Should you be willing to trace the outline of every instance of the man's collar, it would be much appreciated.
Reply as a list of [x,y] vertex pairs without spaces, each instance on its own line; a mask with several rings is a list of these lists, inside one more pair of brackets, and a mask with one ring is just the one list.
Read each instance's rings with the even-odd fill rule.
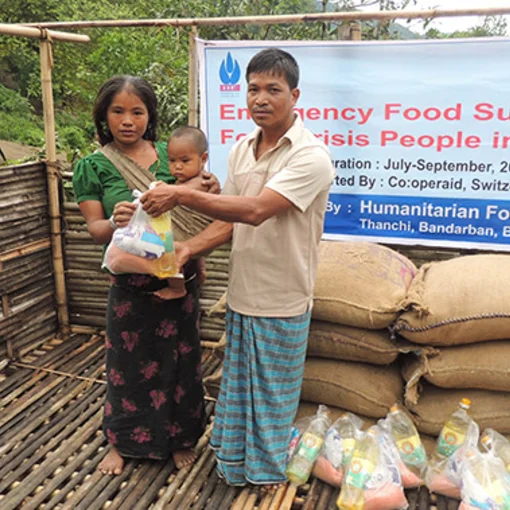
[[[297,141],[304,126],[303,122],[299,115],[295,114],[295,118],[293,123],[284,135],[280,139],[277,145],[279,145],[281,139],[287,138],[293,145]],[[258,139],[262,129],[258,126],[255,130],[250,133],[247,137],[249,144],[251,144]]]

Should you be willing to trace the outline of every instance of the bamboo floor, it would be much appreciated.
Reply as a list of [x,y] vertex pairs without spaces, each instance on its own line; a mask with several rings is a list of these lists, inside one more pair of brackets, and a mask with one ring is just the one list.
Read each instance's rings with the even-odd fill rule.
[[[5,510],[57,509],[68,510],[146,510],[202,510],[334,510],[339,491],[315,479],[297,490],[287,485],[270,495],[255,487],[239,488],[229,487],[215,474],[213,453],[207,446],[212,424],[214,401],[208,401],[206,407],[209,419],[208,428],[197,446],[198,458],[194,465],[177,472],[172,461],[129,460],[120,476],[104,476],[97,471],[97,466],[109,448],[101,432],[102,405],[106,388],[105,383],[103,338],[99,336],[75,335],[65,341],[51,340],[20,362],[10,363],[8,376],[0,382],[0,509]],[[456,510],[459,502],[429,495],[426,489],[407,493],[411,510]],[[204,376],[211,374],[220,362],[210,351],[204,351]]]

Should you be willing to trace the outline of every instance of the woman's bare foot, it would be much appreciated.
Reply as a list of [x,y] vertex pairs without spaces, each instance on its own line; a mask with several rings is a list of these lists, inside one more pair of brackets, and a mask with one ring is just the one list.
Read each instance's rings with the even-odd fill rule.
[[196,459],[196,455],[192,449],[180,449],[182,450],[177,450],[172,453],[175,465],[177,469],[181,469],[194,463]]
[[110,450],[101,462],[98,467],[99,471],[106,475],[120,475],[124,466],[124,460],[116,448],[112,446]]

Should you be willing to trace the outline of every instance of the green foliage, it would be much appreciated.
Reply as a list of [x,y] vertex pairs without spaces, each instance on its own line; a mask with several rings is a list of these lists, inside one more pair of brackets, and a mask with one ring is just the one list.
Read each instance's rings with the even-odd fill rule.
[[27,116],[32,114],[32,110],[29,101],[25,98],[21,97],[18,93],[0,84],[0,111],[4,113],[11,114],[16,114],[20,116]]
[[505,36],[507,35],[507,21],[501,16],[487,16],[481,24],[464,31],[456,31],[449,34],[445,34],[436,29],[429,29],[426,33],[426,38],[431,39],[459,38],[474,37],[482,37]]
[[21,116],[0,111],[0,139],[4,139],[38,147],[44,143],[44,132],[40,118],[36,117],[35,115]]
[[[99,86],[114,74],[128,74],[142,76],[154,86],[159,102],[160,125],[159,136],[166,137],[176,126],[187,123],[188,107],[187,97],[189,28],[112,28],[80,30],[91,37],[90,44],[54,43],[53,81],[58,149],[68,151],[71,160],[96,149],[95,132],[92,120],[92,106]],[[354,10],[367,6],[382,10],[400,9],[415,4],[417,0],[236,0],[94,0],[10,0],[2,6],[2,21],[12,23],[64,20],[197,18],[292,14]],[[44,142],[41,113],[39,41],[0,35],[0,137],[41,147]],[[342,23],[317,22],[286,25],[213,25],[200,27],[199,36],[204,39],[257,40],[314,40],[338,38]],[[427,37],[465,37],[505,35],[507,28],[502,17],[491,17],[479,26],[462,33],[447,35],[429,29]],[[393,39],[401,37],[402,31],[396,33],[394,22],[363,23],[363,39]]]

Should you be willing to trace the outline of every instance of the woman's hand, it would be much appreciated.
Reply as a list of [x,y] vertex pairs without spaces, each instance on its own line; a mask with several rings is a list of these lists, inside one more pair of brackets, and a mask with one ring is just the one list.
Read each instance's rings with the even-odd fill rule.
[[203,190],[209,193],[220,194],[221,188],[218,178],[212,173],[202,170],[199,176],[201,179],[201,183]]
[[136,204],[131,203],[126,201],[116,203],[113,212],[113,218],[116,225],[120,228],[127,226],[129,222],[137,207]]
[[194,190],[199,191],[218,194],[221,190],[219,182],[216,176],[213,174],[204,170],[203,170],[196,176],[181,184],[187,187]]

